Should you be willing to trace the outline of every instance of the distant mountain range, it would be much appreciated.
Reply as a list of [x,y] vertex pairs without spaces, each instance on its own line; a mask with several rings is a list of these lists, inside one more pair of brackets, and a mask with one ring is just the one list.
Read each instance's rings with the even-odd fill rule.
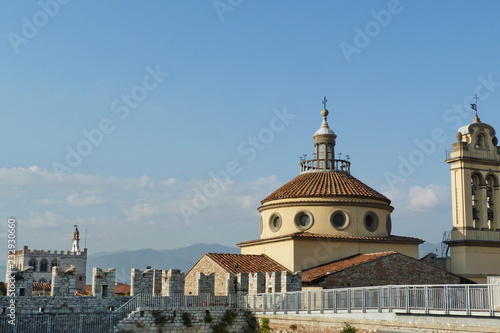
[[149,266],[154,269],[179,269],[185,273],[200,259],[203,254],[211,252],[220,253],[240,253],[239,248],[228,247],[218,244],[213,244],[199,243],[183,248],[168,250],[142,249],[138,250],[122,250],[110,252],[101,252],[93,254],[89,254],[87,261],[87,284],[91,284],[93,266],[103,269],[116,268],[117,281],[130,283],[130,274],[131,268],[136,268],[144,270]]
[[[155,269],[179,269],[185,273],[200,259],[203,254],[211,252],[218,253],[240,253],[239,248],[234,247],[229,247],[218,244],[211,244],[201,243],[192,245],[187,247],[170,250],[143,249],[137,250],[122,250],[89,254],[87,262],[87,284],[92,284],[92,267],[98,267],[102,269],[116,268],[118,282],[130,282],[130,274],[131,268],[137,268],[144,271],[148,265]],[[432,252],[441,255],[441,243],[435,244],[426,242],[419,246],[420,258]],[[4,280],[5,276],[5,258],[0,258],[0,281]]]

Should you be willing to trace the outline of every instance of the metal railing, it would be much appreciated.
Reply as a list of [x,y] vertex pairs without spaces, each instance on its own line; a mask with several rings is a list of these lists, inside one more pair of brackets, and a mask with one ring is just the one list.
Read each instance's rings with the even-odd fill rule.
[[500,285],[397,285],[389,286],[319,290],[283,293],[247,295],[247,308],[256,313],[284,313],[293,312],[297,314],[303,313],[320,312],[318,313],[331,312],[335,313],[342,312],[394,312],[427,314],[477,316],[500,316]]
[[346,160],[334,159],[314,159],[312,160],[305,160],[300,163],[300,173],[322,170],[333,171],[339,171],[343,172],[350,173],[350,162]]
[[480,159],[485,160],[496,161],[500,161],[500,151],[499,147],[491,147],[487,149],[472,148],[460,146],[446,151],[446,160],[461,157]]
[[161,308],[198,307],[212,306],[230,307],[249,310],[255,313],[283,313],[308,314],[312,312],[322,314],[364,312],[389,312],[439,315],[500,317],[500,284],[485,284],[483,285],[403,285],[334,289],[280,293],[219,296],[208,295],[190,296],[178,295],[168,296],[138,294],[113,312],[98,314],[48,314],[44,313],[16,315],[15,325],[9,324],[9,318],[5,314],[0,317],[0,332],[35,333],[73,332],[78,333],[105,333],[112,332],[117,323],[130,313],[142,307]]
[[490,230],[468,229],[454,229],[445,235],[445,242],[456,241],[470,240],[483,241],[500,242],[500,230]]
[[0,333],[65,333],[69,332],[76,333],[109,333],[113,332],[115,326],[122,317],[118,316],[114,313],[108,313],[106,314],[52,314],[26,314],[16,316],[13,323],[10,318],[4,316],[0,317]]
[[140,307],[174,308],[181,307],[189,307],[220,306],[238,308],[246,308],[246,304],[247,295],[239,295],[217,296],[206,294],[190,296],[181,294],[177,295],[167,296],[144,294],[138,294],[113,312],[118,313],[129,313]]

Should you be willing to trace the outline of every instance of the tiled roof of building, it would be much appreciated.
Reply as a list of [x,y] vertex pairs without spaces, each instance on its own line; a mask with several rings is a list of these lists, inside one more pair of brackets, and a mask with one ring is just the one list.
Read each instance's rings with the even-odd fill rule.
[[302,273],[302,282],[311,282],[319,278],[335,273],[342,271],[349,268],[369,262],[384,257],[399,253],[396,251],[387,251],[385,252],[370,253],[364,254],[359,254],[326,264],[316,267],[305,270]]
[[242,273],[269,272],[273,272],[288,271],[288,269],[264,254],[257,255],[245,254],[236,254],[214,253],[208,253],[205,255],[214,261],[228,272],[233,274]]
[[386,237],[375,237],[355,236],[339,235],[319,234],[315,234],[307,232],[299,232],[290,234],[267,238],[242,242],[238,243],[237,246],[245,245],[249,245],[255,243],[264,242],[272,240],[287,239],[298,239],[302,238],[319,239],[343,240],[350,241],[348,240],[359,241],[374,241],[402,243],[423,243],[424,241],[418,238],[402,236],[391,235]]
[[47,283],[35,282],[32,286],[33,289],[31,290],[36,291],[50,291],[51,289],[51,283]]
[[[117,283],[119,284],[115,284],[114,289],[114,294],[117,295],[125,295],[130,294],[131,286],[127,284]],[[92,291],[92,285],[86,285],[85,288],[85,292],[86,294],[90,294]]]
[[351,175],[343,172],[327,171],[322,171],[318,172],[309,172],[301,174],[269,195],[260,202],[263,203],[273,200],[293,198],[328,197],[347,197],[375,199],[383,201],[390,204],[390,199],[363,183]]

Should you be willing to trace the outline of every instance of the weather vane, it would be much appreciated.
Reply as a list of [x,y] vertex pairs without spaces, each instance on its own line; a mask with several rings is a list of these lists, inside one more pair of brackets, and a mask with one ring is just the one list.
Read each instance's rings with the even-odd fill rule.
[[326,109],[326,104],[328,101],[325,95],[322,103],[324,105],[324,109]]
[[471,109],[473,109],[476,113],[476,117],[477,115],[477,102],[479,98],[476,93],[473,98],[475,101],[475,103],[471,104]]

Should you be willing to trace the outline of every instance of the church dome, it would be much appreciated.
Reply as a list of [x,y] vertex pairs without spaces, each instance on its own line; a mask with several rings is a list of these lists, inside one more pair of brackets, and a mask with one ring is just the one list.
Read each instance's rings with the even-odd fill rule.
[[322,171],[318,172],[311,172],[303,173],[298,176],[272,193],[261,201],[262,204],[275,200],[295,198],[310,198],[319,197],[323,198],[342,197],[372,199],[383,201],[390,205],[390,199],[360,181],[348,173],[335,171]]

